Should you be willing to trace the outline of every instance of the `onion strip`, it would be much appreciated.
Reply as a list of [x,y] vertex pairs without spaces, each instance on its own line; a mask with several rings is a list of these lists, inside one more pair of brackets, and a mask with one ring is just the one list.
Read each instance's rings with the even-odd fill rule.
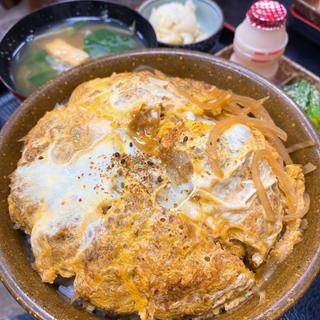
[[286,221],[286,222],[294,220],[303,218],[308,211],[309,211],[310,205],[310,197],[308,193],[305,193],[304,196],[304,207],[299,211],[296,214],[288,215],[284,217],[284,221]]
[[193,104],[199,107],[203,110],[213,112],[211,113],[216,114],[219,109],[223,104],[229,100],[231,96],[230,92],[214,88],[218,90],[217,95],[206,101],[201,101],[191,95],[177,86],[175,86],[176,90],[183,96]]
[[252,98],[246,96],[242,96],[234,94],[233,93],[232,100],[234,102],[245,107],[249,108],[251,113],[257,118],[259,119],[263,119],[270,123],[274,124],[274,122],[271,117],[267,111],[262,105],[262,103],[268,99],[268,97],[258,100],[258,101]]
[[255,155],[253,160],[251,169],[252,177],[257,193],[265,212],[265,219],[270,222],[275,222],[274,214],[269,201],[267,194],[265,190],[262,182],[260,178],[259,161],[259,160]]
[[293,162],[286,148],[283,144],[281,140],[277,137],[269,137],[270,142],[277,151],[281,157],[287,165],[289,164],[293,164]]
[[242,108],[237,104],[233,102],[229,102],[229,103],[224,105],[223,108],[226,111],[232,114],[237,115],[247,115],[250,111],[250,109],[248,107]]
[[[233,101],[241,105],[245,106],[249,108],[251,113],[257,118],[268,122],[275,125],[275,124],[271,117],[267,111],[263,106],[262,103],[268,99],[268,97],[261,99],[257,101],[252,98],[243,96],[236,95],[234,94],[232,98]],[[288,152],[283,144],[279,138],[275,137],[269,137],[269,139],[271,143],[283,159],[286,164],[291,164],[293,163]]]
[[304,175],[308,174],[316,170],[317,168],[318,167],[313,164],[309,162],[308,164],[307,162],[307,164],[303,166],[303,171]]
[[259,128],[264,134],[270,136],[274,136],[274,135],[278,136],[282,139],[286,139],[287,137],[286,133],[282,130],[273,124],[268,123],[263,120],[246,117],[238,116],[232,116],[217,123],[213,128],[211,132],[208,140],[207,149],[207,153],[212,165],[213,170],[216,176],[223,179],[223,172],[219,166],[216,156],[216,145],[219,138],[223,133],[225,131],[231,127],[236,124],[242,124],[251,127],[255,128]]
[[311,147],[315,145],[315,141],[311,139],[310,140],[306,140],[306,141],[294,144],[291,146],[287,148],[288,153],[292,153],[299,150],[309,147]]
[[271,167],[275,174],[279,182],[280,189],[285,193],[287,199],[288,211],[292,214],[296,214],[297,202],[295,192],[291,182],[284,171],[283,167],[275,160],[270,152],[266,150],[258,150],[254,155],[251,167],[252,177],[255,187],[256,187],[258,196],[265,211],[267,221],[274,222],[274,216],[266,191],[260,178],[260,172],[259,165],[262,160],[266,160]]

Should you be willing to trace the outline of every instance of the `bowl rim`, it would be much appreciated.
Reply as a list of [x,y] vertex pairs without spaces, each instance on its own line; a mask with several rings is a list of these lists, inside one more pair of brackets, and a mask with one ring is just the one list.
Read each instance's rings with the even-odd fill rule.
[[[163,42],[162,42],[158,40],[159,45],[168,47],[169,48],[182,48],[186,46],[186,48],[189,46],[200,46],[204,44],[208,41],[213,38],[220,33],[224,26],[224,14],[220,6],[213,0],[193,0],[194,2],[198,1],[203,2],[207,4],[218,12],[221,18],[221,22],[218,28],[212,33],[211,33],[204,39],[203,40],[190,43],[181,45],[175,45]],[[136,11],[140,14],[152,25],[148,18],[141,12],[146,8],[146,7],[154,2],[158,1],[156,0],[145,0],[137,7]]]
[[[123,9],[131,11],[131,13],[138,16],[142,19],[144,23],[148,28],[152,33],[152,39],[151,44],[145,48],[154,48],[158,47],[158,43],[155,31],[149,20],[144,17],[139,11],[135,9],[125,5],[110,1],[98,0],[91,1],[75,0],[68,0],[64,1],[55,3],[51,3],[45,6],[32,11],[21,17],[12,25],[6,30],[4,34],[0,39],[0,50],[3,45],[6,37],[11,33],[17,28],[19,24],[23,24],[26,20],[30,19],[30,17],[38,15],[45,11],[49,10],[53,7],[58,7],[62,6],[71,5],[74,3],[78,3],[83,5],[87,2],[95,3],[103,5],[109,5],[117,7]],[[14,80],[12,80],[12,85],[5,79],[0,69],[0,80],[9,91],[15,95],[18,99],[23,101],[30,95],[26,95],[22,93],[16,88],[14,84]],[[16,51],[21,45],[21,41],[15,47]],[[3,59],[1,55],[0,54],[0,59]],[[30,35],[35,33],[31,32]],[[45,24],[42,26],[45,27]],[[70,68],[73,69],[74,67]],[[59,20],[54,23],[59,21]]]
[[[194,58],[218,65],[226,70],[232,70],[246,77],[249,77],[259,84],[273,92],[290,106],[299,116],[300,120],[308,133],[314,140],[319,159],[320,157],[320,137],[312,123],[300,108],[280,89],[259,75],[239,65],[215,56],[205,53],[182,49],[157,48],[153,49],[146,49],[114,54],[100,58],[74,68],[54,79],[49,81],[38,90],[30,95],[16,110],[0,131],[0,151],[4,142],[4,137],[8,135],[12,126],[17,120],[21,114],[28,110],[36,98],[42,95],[52,87],[63,83],[72,73],[76,73],[84,69],[89,68],[107,61],[128,58],[142,57],[152,55],[184,57]],[[303,295],[310,286],[320,271],[320,243],[308,266],[298,279],[290,290],[282,295],[261,314],[251,319],[262,320],[276,320],[293,306]],[[10,272],[10,268],[7,268],[0,243],[0,279],[11,294],[22,307],[34,317],[39,320],[54,320],[55,318],[33,300],[20,288],[15,280],[14,274]]]

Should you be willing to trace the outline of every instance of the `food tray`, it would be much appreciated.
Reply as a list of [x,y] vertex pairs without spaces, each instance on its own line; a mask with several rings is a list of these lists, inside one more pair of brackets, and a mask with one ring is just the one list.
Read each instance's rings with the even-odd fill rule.
[[[294,83],[298,81],[303,79],[307,80],[315,86],[320,91],[320,78],[316,75],[290,59],[284,56],[279,60],[279,69],[275,77],[274,83],[279,86]],[[229,60],[233,52],[233,46],[229,45],[215,54],[215,56],[223,58]]]
[[320,45],[320,26],[311,21],[299,13],[296,9],[294,5],[291,5],[290,10],[291,15],[289,17],[290,25],[298,32],[307,38],[314,43]]
[[320,27],[320,1],[318,0],[294,0],[294,5],[295,9],[310,21],[313,22]]

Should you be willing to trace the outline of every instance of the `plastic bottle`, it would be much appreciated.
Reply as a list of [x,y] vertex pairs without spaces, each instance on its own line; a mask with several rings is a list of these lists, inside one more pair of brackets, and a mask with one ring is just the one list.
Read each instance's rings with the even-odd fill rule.
[[252,5],[246,15],[246,19],[238,26],[235,32],[235,36],[233,45],[234,51],[231,60],[248,68],[260,74],[271,81],[274,77],[279,67],[279,59],[282,56],[288,41],[288,36],[285,27],[287,12],[283,5],[276,1],[263,0],[257,2]]

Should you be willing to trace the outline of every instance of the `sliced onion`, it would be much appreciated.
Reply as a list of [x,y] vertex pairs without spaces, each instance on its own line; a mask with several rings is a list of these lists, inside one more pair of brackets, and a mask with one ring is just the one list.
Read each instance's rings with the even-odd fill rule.
[[[249,97],[234,95],[233,94],[232,100],[241,105],[245,106],[249,108],[251,113],[258,119],[262,119],[270,123],[274,124],[273,120],[267,111],[263,106],[262,103],[268,99],[268,97],[258,100],[258,101],[253,99]],[[269,137],[269,139],[271,143],[283,159],[286,164],[291,164],[293,163],[288,152],[283,144],[279,138],[275,137]]]
[[308,193],[305,193],[304,196],[304,207],[299,211],[295,214],[288,215],[284,217],[284,221],[286,221],[286,222],[294,220],[303,218],[309,210],[310,206],[310,197]]
[[261,130],[265,134],[269,136],[274,136],[274,135],[278,136],[283,139],[288,138],[285,132],[273,124],[268,123],[263,120],[255,119],[247,117],[239,116],[232,116],[221,121],[216,124],[213,128],[210,134],[208,141],[207,150],[208,156],[212,164],[213,171],[218,178],[223,178],[223,173],[219,166],[216,156],[216,144],[219,138],[223,133],[225,131],[229,128],[236,124],[242,124],[251,127],[257,128]]
[[[195,105],[200,107],[204,110],[212,112],[213,114],[217,114],[217,110],[220,114],[219,108],[226,102],[230,99],[232,95],[231,92],[214,87],[210,92],[211,93],[210,98],[205,101],[201,101],[191,95],[185,90],[184,90],[176,85],[174,85],[175,89],[184,97]],[[155,70],[155,75],[159,77],[158,78],[162,79],[166,79],[166,76],[161,72],[157,70]]]
[[[270,123],[275,124],[273,120],[267,111],[263,106],[262,103],[268,99],[268,97],[261,99],[257,101],[249,97],[240,96],[236,95],[232,95],[234,96],[232,97],[235,102],[240,104],[249,108],[251,113],[258,119],[262,119]],[[279,138],[275,137],[269,137],[269,139],[271,143],[283,159],[286,164],[291,164],[293,163],[288,152],[283,144]]]
[[220,108],[230,99],[231,95],[229,92],[225,91],[223,91],[219,96],[213,99],[208,102],[207,103],[207,107],[205,110],[211,111],[212,110],[216,110]]
[[275,221],[274,214],[269,201],[267,194],[265,190],[262,182],[260,178],[260,167],[259,169],[260,159],[259,160],[255,153],[255,155],[253,159],[251,170],[252,176],[252,177],[257,193],[265,212],[265,219],[270,222],[274,222]]
[[241,96],[239,95],[233,94],[232,99],[234,102],[245,107],[249,108],[251,113],[257,118],[266,120],[266,121],[271,123],[274,124],[274,123],[271,117],[267,111],[262,105],[264,101],[265,101],[269,98],[268,97],[258,100],[245,96]]
[[309,162],[308,164],[307,162],[307,164],[303,166],[303,171],[304,175],[308,174],[316,170],[317,168],[318,167],[313,164]]
[[299,150],[309,147],[311,147],[315,145],[315,141],[311,139],[310,140],[306,140],[306,141],[294,144],[291,146],[287,148],[288,153],[292,153]]
[[250,111],[250,109],[248,107],[242,108],[237,104],[233,102],[229,102],[229,103],[224,105],[223,108],[225,110],[230,113],[234,115],[247,115]]
[[286,148],[282,142],[278,137],[269,137],[269,140],[270,142],[277,151],[286,164],[293,164],[293,162]]
[[259,299],[259,304],[263,304],[265,302],[266,298],[266,294],[265,289],[264,291],[261,287],[255,286],[252,287],[252,292],[257,295],[257,296]]
[[274,221],[274,216],[266,191],[260,178],[260,169],[259,165],[262,160],[266,160],[271,167],[275,174],[278,180],[281,190],[285,193],[288,207],[288,211],[292,214],[296,213],[297,204],[296,195],[292,184],[284,170],[284,168],[275,160],[270,152],[266,150],[258,150],[254,155],[251,167],[252,174],[252,178],[262,205],[264,208],[266,215],[266,220],[272,222]]
[[198,106],[203,109],[203,110],[212,112],[213,114],[217,114],[217,111],[222,112],[218,109],[220,109],[222,105],[230,99],[231,95],[231,93],[227,91],[215,88],[214,89],[213,93],[215,93],[206,101],[201,101],[189,94],[188,92],[184,91],[180,88],[176,87],[180,94],[182,95],[188,100],[195,105]]
[[214,115],[221,113],[221,106],[231,98],[231,92],[225,90],[219,89],[215,87],[210,90],[210,97],[204,101],[200,101],[195,97],[190,94],[185,90],[176,85],[174,85],[175,89],[183,96],[193,104],[201,108],[202,110],[211,112]]

